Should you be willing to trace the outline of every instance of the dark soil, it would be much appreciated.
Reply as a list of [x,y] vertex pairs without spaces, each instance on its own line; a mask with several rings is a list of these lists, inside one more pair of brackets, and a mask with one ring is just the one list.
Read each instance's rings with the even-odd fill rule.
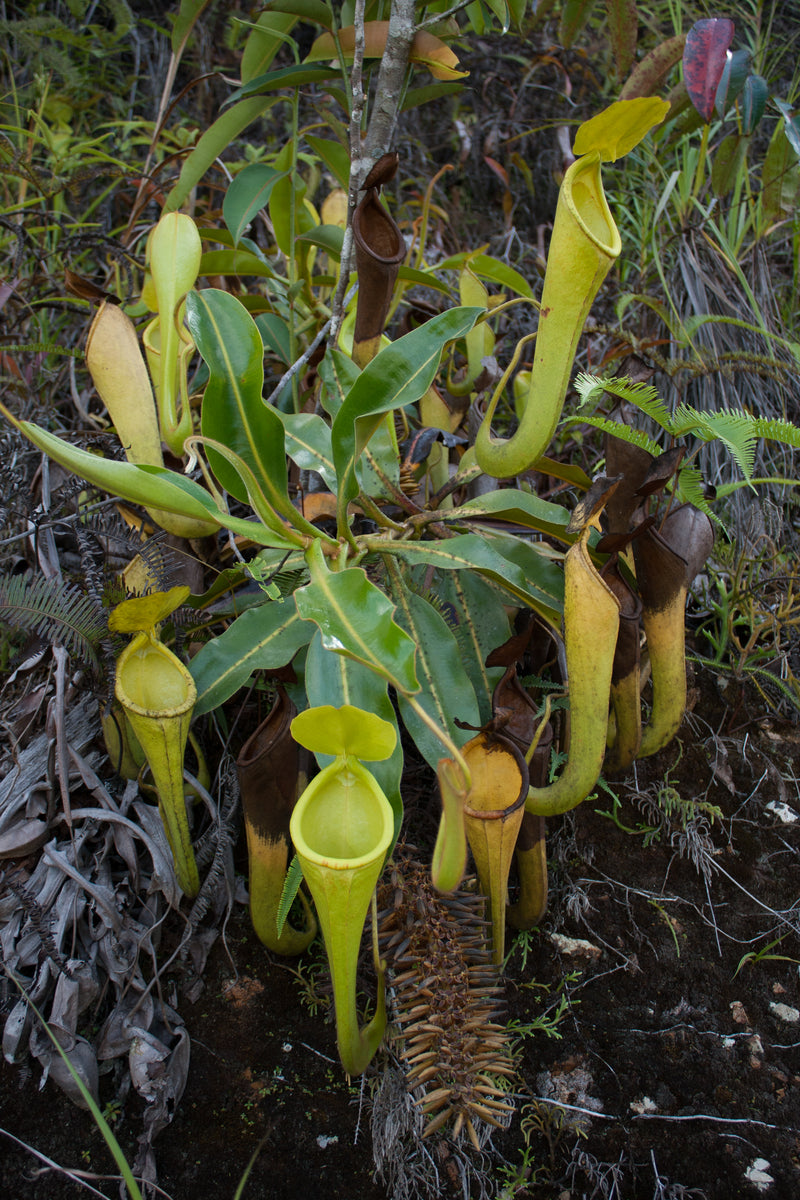
[[[541,931],[518,938],[507,966],[507,1014],[522,1025],[549,1017],[553,1038],[536,1029],[519,1037],[517,1114],[509,1129],[494,1136],[494,1154],[474,1155],[472,1181],[462,1182],[461,1151],[436,1134],[431,1140],[430,1195],[493,1195],[505,1182],[510,1196],[546,1198],[756,1197],[790,1200],[800,1190],[800,1046],[797,917],[800,821],[786,823],[766,805],[780,800],[796,809],[800,734],[795,726],[759,711],[757,698],[742,692],[730,709],[719,692],[724,679],[704,672],[678,742],[618,785],[617,823],[608,816],[613,800],[604,791],[550,828],[551,903]],[[199,1000],[180,1007],[193,1043],[188,1083],[172,1123],[156,1140],[159,1183],[174,1200],[215,1200],[232,1195],[251,1155],[261,1146],[244,1195],[289,1200],[319,1188],[332,1195],[392,1196],[374,1177],[368,1086],[348,1085],[337,1062],[333,1026],[325,1020],[324,974],[313,954],[311,967],[273,960],[248,930],[246,910],[238,905],[225,940],[214,947]],[[114,1169],[90,1116],[67,1103],[52,1082],[37,1092],[38,1071],[1,1064],[0,1127],[65,1168],[104,1175]],[[1,1194],[23,1200],[56,1200],[88,1193],[18,1144],[4,1138],[0,1159]],[[113,1125],[130,1161],[141,1129],[142,1101],[131,1091]],[[722,820],[663,818],[657,834],[659,793],[661,806],[677,797],[719,807]],[[114,1101],[121,1069],[100,1080],[103,1101]],[[739,963],[777,939],[772,958]],[[107,1180],[95,1184],[110,1197],[117,1186]]]

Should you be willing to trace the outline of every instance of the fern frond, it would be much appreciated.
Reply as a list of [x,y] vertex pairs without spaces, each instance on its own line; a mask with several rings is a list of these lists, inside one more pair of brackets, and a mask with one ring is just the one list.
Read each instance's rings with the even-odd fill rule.
[[750,481],[754,469],[757,435],[754,428],[754,418],[741,411],[724,410],[720,412],[705,414],[701,428],[697,434],[705,440],[719,439],[730,451],[746,479]]
[[706,514],[710,520],[724,530],[726,527],[719,517],[711,508],[705,496],[703,488],[703,476],[699,469],[692,465],[684,465],[678,473],[677,489],[682,500],[686,501]]
[[301,865],[295,853],[292,858],[287,871],[283,886],[276,919],[277,931],[280,936],[298,892],[303,878]]
[[756,436],[765,440],[776,441],[795,448],[800,448],[800,427],[789,421],[778,419],[770,419],[753,416],[752,420]]
[[635,382],[626,377],[616,377],[602,378],[586,373],[581,373],[576,380],[574,385],[581,399],[580,407],[592,401],[599,402],[604,393],[608,393],[626,402],[633,404],[668,432],[672,433],[670,415],[663,400],[653,386],[642,382]]
[[[757,420],[743,410],[724,409],[718,412],[700,412],[687,404],[681,404],[672,418],[673,436],[682,437],[692,434],[704,442],[719,440],[727,447],[747,480],[751,478],[755,461],[755,444],[758,437]],[[774,422],[763,421],[764,426],[775,425],[788,427],[783,432],[793,431],[800,440],[800,431],[787,422]]]
[[95,602],[74,585],[62,584],[39,577],[29,580],[22,576],[0,575],[0,620],[9,626],[34,633],[49,642],[60,642],[72,656],[88,658],[95,666],[98,662],[97,649],[107,632],[107,623],[104,611],[98,608]]
[[589,425],[629,443],[637,446],[646,450],[655,457],[662,453],[662,448],[643,431],[606,417],[581,417],[577,416],[568,418],[562,425],[567,426],[574,424]]
[[671,416],[670,421],[670,431],[675,438],[685,437],[691,434],[696,434],[703,424],[706,414],[701,414],[698,410],[682,402]]

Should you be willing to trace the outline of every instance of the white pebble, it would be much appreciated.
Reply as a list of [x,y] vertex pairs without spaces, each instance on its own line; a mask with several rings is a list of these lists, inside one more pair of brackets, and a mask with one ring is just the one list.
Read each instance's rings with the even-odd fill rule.
[[800,1010],[794,1007],[778,1002],[770,1002],[770,1009],[776,1017],[788,1023],[797,1023],[800,1019]]
[[756,1158],[747,1169],[745,1173],[745,1178],[755,1186],[758,1191],[765,1192],[774,1181],[773,1177],[768,1173],[767,1169],[771,1165],[768,1160],[761,1158]]

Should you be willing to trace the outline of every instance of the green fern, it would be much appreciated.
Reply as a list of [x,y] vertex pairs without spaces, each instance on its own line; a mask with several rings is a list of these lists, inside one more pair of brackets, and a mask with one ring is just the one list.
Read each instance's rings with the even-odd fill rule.
[[670,432],[671,417],[663,400],[653,386],[643,383],[635,383],[626,377],[602,378],[586,373],[581,373],[576,380],[575,387],[580,397],[580,408],[589,403],[599,403],[606,393],[613,395],[623,401],[632,403],[664,429]]
[[704,441],[720,440],[729,449],[746,480],[751,480],[755,464],[755,456],[757,437],[754,427],[754,419],[741,411],[724,410],[717,413],[705,414],[698,435]]
[[564,425],[575,424],[587,425],[612,435],[620,440],[647,450],[652,456],[656,457],[662,453],[661,447],[644,431],[606,417],[570,417]]
[[62,584],[39,577],[29,580],[22,576],[0,575],[0,621],[11,627],[33,633],[49,642],[57,642],[65,647],[73,657],[88,658],[94,666],[98,663],[97,650],[103,637],[107,634],[107,623],[104,611],[99,610],[94,600],[72,584]]
[[[755,461],[757,439],[776,441],[791,447],[800,448],[800,427],[784,420],[771,420],[754,416],[741,409],[724,409],[717,412],[702,412],[683,402],[671,415],[653,387],[623,378],[604,379],[584,373],[575,380],[581,407],[592,402],[599,403],[605,393],[609,393],[635,406],[654,421],[672,438],[695,437],[703,442],[720,441],[726,446],[742,473],[746,482],[751,484]],[[650,439],[640,440],[628,426],[599,417],[572,417],[569,421],[591,425],[647,449],[656,456],[661,448]]]
[[778,419],[770,419],[759,417],[753,417],[752,420],[754,425],[756,436],[764,440],[775,441],[794,448],[800,448],[800,427],[789,421]]
[[704,492],[704,479],[702,473],[697,467],[687,464],[682,467],[678,476],[678,490],[682,500],[691,504],[706,514],[712,522],[725,529],[724,524],[710,506]]

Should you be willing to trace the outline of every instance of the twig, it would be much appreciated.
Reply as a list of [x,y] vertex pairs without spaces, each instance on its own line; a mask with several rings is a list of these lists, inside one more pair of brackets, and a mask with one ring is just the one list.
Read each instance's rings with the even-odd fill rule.
[[752,901],[782,924],[786,925],[791,932],[797,932],[798,925],[787,918],[787,914],[793,914],[795,918],[799,916],[797,907],[793,906],[780,912],[772,908],[750,892],[721,866],[717,861],[713,859],[712,864],[715,870],[719,872]]
[[335,1064],[338,1060],[332,1058],[303,1042],[298,1043],[298,1044],[313,1054],[327,1062]]
[[[264,402],[272,406],[283,389],[302,368],[307,364],[314,352],[332,328],[333,318],[332,316],[322,327],[303,353],[287,370]],[[341,306],[342,312],[346,308],[357,289],[355,285],[344,298]],[[349,273],[342,271],[340,278],[347,280]],[[344,264],[344,249],[341,260]]]
[[336,343],[346,307],[345,294],[350,274],[353,241],[352,224],[353,214],[358,201],[358,192],[366,172],[363,167],[361,149],[361,128],[365,98],[363,88],[363,64],[365,45],[364,23],[365,19],[365,0],[356,0],[354,15],[354,54],[350,85],[351,107],[349,130],[350,168],[348,187],[348,212],[341,253],[339,276],[331,307],[330,327],[332,344]]
[[[721,1117],[702,1113],[694,1114],[674,1115],[655,1113],[641,1113],[632,1115],[632,1120],[659,1120],[677,1122],[704,1120],[719,1124],[750,1125],[782,1132],[800,1133],[800,1129],[788,1126],[773,1124],[752,1118]],[[534,1101],[585,1115],[594,1118],[609,1120],[623,1120],[620,1116],[535,1095]]]
[[[119,1175],[102,1175],[77,1169],[69,1169],[62,1166],[6,1129],[0,1127],[0,1135],[5,1136],[19,1147],[40,1160],[51,1170],[59,1172],[75,1183],[83,1187],[102,1200],[109,1200],[106,1194],[93,1187],[87,1180],[106,1180],[112,1182],[121,1182],[123,1177]],[[148,1186],[153,1187],[164,1200],[171,1200],[169,1194],[156,1184],[149,1183]],[[137,1182],[146,1182],[140,1178]]]
[[620,1118],[614,1114],[610,1114],[584,1107],[571,1104],[540,1096],[533,1096],[534,1103],[548,1104],[554,1107],[575,1112],[595,1118],[610,1120],[619,1120]]
[[352,247],[352,216],[358,202],[358,194],[362,183],[375,161],[390,148],[401,100],[405,75],[416,30],[415,17],[415,0],[392,0],[388,31],[377,82],[374,105],[370,116],[366,136],[362,141],[361,128],[365,98],[363,90],[363,37],[365,0],[357,0],[354,17],[355,33],[354,57],[351,79],[352,104],[350,126],[350,167],[348,218],[342,248],[339,282],[332,302],[331,341],[336,342],[346,308],[344,294],[349,276]]
[[703,1120],[720,1124],[751,1125],[781,1132],[800,1133],[800,1128],[774,1124],[751,1118],[720,1117],[709,1114],[696,1114],[674,1115],[655,1113],[641,1113],[633,1115],[633,1120],[659,1120],[675,1122],[684,1122],[698,1120]]
[[422,30],[436,25],[440,25],[467,7],[473,0],[459,0],[449,10],[437,13],[419,23],[418,29]]

